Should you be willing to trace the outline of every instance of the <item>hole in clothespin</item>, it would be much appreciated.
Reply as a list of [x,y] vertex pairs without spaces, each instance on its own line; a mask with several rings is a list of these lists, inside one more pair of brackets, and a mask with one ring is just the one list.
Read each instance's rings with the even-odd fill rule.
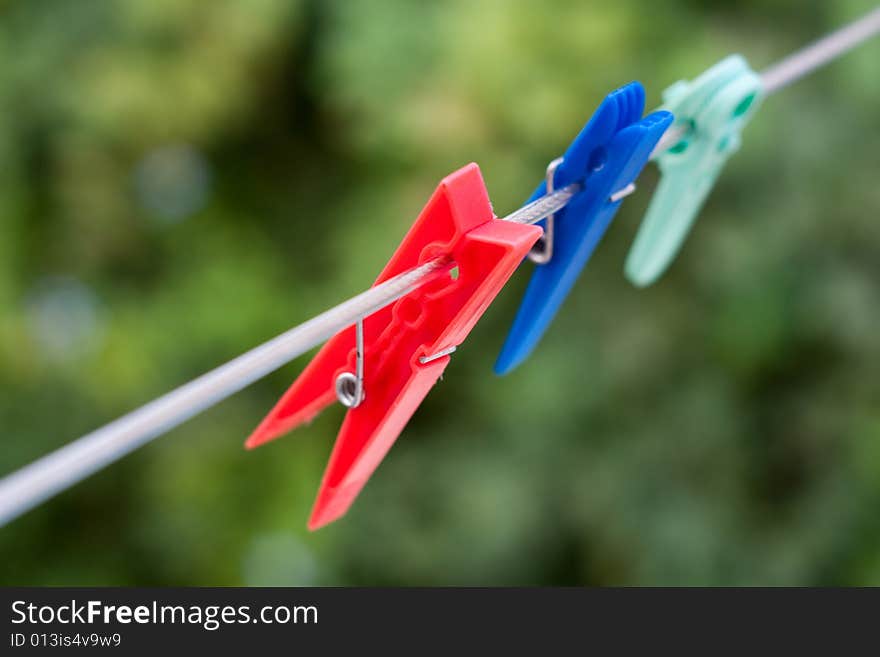
[[396,310],[397,317],[406,324],[413,325],[419,320],[422,314],[422,308],[420,302],[410,297],[405,297],[398,302]]
[[459,266],[455,265],[457,266],[452,267],[449,272],[449,276],[451,280],[457,280],[459,277],[460,272],[459,267]]
[[689,138],[695,129],[695,125],[693,121],[689,120],[682,124],[684,128],[684,134],[681,140],[667,150],[668,152],[677,154],[685,151],[689,146]]
[[739,103],[734,110],[733,115],[734,118],[739,117],[745,114],[749,109],[755,100],[756,98],[756,94],[751,94]]
[[593,172],[599,171],[604,167],[607,161],[607,153],[604,148],[599,147],[591,153],[589,167]]

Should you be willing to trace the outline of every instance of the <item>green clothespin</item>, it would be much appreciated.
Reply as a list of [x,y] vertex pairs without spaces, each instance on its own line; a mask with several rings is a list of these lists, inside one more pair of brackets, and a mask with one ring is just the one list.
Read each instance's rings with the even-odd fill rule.
[[625,272],[630,281],[639,287],[649,285],[663,273],[679,250],[697,215],[727,160],[740,147],[740,133],[757,108],[764,94],[760,76],[751,70],[743,57],[732,54],[692,81],[678,81],[663,92],[664,109],[674,113],[675,121],[670,130],[684,131],[680,141],[667,150],[655,155],[662,177],[626,261]]

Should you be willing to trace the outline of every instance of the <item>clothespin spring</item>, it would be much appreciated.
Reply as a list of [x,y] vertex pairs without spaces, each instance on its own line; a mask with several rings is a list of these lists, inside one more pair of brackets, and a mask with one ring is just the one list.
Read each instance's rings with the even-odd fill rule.
[[365,396],[364,385],[364,351],[363,318],[359,318],[356,323],[356,373],[344,372],[338,376],[335,383],[335,387],[337,398],[342,405],[348,408],[355,408],[360,405]]
[[[548,263],[552,258],[553,250],[554,228],[555,213],[550,213],[545,219],[544,233],[529,253],[528,256],[530,260],[539,265]],[[556,170],[564,161],[564,157],[558,157],[549,163],[546,172],[546,196],[552,195],[554,191],[554,178]]]

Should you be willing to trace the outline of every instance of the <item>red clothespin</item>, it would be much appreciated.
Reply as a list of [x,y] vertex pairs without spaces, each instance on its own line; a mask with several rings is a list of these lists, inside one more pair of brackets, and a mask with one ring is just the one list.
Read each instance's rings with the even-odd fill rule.
[[[250,449],[281,435],[313,417],[338,397],[345,402],[337,382],[345,379],[356,366],[363,366],[363,390],[348,391],[350,408],[341,427],[307,526],[314,530],[344,515],[432,386],[436,383],[450,361],[449,354],[460,344],[543,232],[539,227],[505,222],[495,218],[478,165],[472,163],[444,178],[374,285],[437,257],[447,255],[452,262],[431,281],[401,299],[365,318],[362,325],[344,330],[328,341],[245,444]],[[363,341],[362,361],[357,360],[356,338]]]

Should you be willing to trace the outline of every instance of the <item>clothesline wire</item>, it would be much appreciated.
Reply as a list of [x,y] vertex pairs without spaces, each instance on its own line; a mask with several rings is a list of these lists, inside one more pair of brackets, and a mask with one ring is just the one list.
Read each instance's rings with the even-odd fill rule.
[[[449,271],[455,265],[448,257],[438,257],[377,285],[114,421],[37,460],[0,480],[0,527],[44,501],[277,369],[367,316],[390,304]],[[761,74],[764,91],[769,95],[838,57],[880,32],[880,10],[879,6],[861,18],[811,44],[768,68]],[[500,219],[523,224],[533,224],[562,209],[581,187],[573,183],[539,199]],[[660,140],[654,153],[670,148],[684,136],[679,127],[672,127]]]
[[880,32],[880,8],[879,6],[861,18],[829,34],[767,68],[761,72],[762,85],[766,94],[771,94],[794,82],[845,53]]
[[[859,19],[835,31],[799,50],[770,66],[760,73],[762,87],[765,95],[769,96],[837,58],[868,39],[880,33],[880,6]],[[683,125],[673,124],[664,134],[653,151],[652,157],[676,145],[684,136],[686,129]]]

